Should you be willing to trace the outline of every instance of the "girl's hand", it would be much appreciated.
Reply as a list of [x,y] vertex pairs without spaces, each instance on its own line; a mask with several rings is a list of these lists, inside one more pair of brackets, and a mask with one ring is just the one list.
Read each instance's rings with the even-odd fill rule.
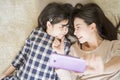
[[7,76],[4,75],[0,75],[0,80],[1,80]]
[[52,44],[52,46],[53,50],[57,52],[57,53],[64,54],[64,37],[60,40],[56,38],[54,40]]

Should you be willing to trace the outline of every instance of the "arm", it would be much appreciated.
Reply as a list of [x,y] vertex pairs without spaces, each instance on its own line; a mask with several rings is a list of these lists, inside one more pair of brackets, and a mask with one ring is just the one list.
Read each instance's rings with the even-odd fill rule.
[[103,72],[108,73],[110,73],[120,70],[120,40],[116,40],[111,42],[112,45],[110,49],[112,49],[108,52],[110,53],[106,56],[108,56],[108,60],[107,61],[109,62],[105,63],[104,68],[105,66],[105,71]]
[[[11,66],[0,76],[0,80],[1,80],[6,77],[11,75],[16,69],[17,68],[21,67],[19,66],[25,61],[23,61],[26,56],[23,55],[26,55],[27,51],[28,53],[29,47],[25,46],[23,47],[26,47],[21,50],[23,51],[20,51],[20,52],[16,57],[14,61],[13,61]],[[28,45],[27,43],[26,45]]]
[[94,75],[99,74],[104,74],[102,73],[107,74],[120,70],[120,56],[115,56],[105,64],[103,64],[102,58],[99,56],[91,55],[93,56],[87,56],[83,58],[86,60],[87,66],[86,71],[83,73],[78,74],[80,75],[91,74],[96,74]]
[[11,65],[0,77],[0,80],[1,80],[6,77],[13,73],[13,72],[17,69]]
[[120,70],[120,56],[116,56],[114,57],[108,62],[104,65],[105,67],[105,73],[110,73],[115,71]]

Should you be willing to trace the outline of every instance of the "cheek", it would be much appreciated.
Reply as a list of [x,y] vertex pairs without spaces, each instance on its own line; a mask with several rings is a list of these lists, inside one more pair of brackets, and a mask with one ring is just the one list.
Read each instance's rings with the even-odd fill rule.
[[56,36],[57,32],[55,29],[52,29],[51,31],[54,36]]
[[55,30],[53,31],[54,35],[59,35],[61,31],[59,30]]
[[82,34],[83,32],[83,31],[79,29],[80,30],[76,30],[76,34]]
[[66,29],[64,33],[67,34],[68,33],[68,29]]
[[88,32],[87,31],[83,32],[83,34],[84,38],[88,39],[91,38],[91,34]]
[[89,34],[89,30],[85,28],[82,28],[80,32],[86,35]]

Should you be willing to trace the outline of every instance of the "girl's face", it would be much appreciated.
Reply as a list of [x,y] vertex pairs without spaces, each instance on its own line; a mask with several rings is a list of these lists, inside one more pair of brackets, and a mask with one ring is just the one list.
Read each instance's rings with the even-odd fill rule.
[[85,23],[83,19],[79,18],[76,17],[74,20],[74,30],[75,28],[74,34],[78,39],[80,43],[83,43],[88,42],[89,39],[92,38],[91,35],[91,31],[90,26]]
[[68,27],[67,23],[68,25],[68,20],[64,20],[60,22],[51,26],[51,35],[56,38],[61,39],[68,33]]

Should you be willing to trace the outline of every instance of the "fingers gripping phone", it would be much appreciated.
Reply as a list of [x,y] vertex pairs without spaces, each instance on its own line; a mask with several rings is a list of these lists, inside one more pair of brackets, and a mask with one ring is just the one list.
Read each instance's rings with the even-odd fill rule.
[[50,65],[51,67],[63,69],[72,71],[77,72],[83,73],[85,71],[86,67],[86,65],[85,60],[70,56],[57,54],[53,53],[52,53],[50,57]]

